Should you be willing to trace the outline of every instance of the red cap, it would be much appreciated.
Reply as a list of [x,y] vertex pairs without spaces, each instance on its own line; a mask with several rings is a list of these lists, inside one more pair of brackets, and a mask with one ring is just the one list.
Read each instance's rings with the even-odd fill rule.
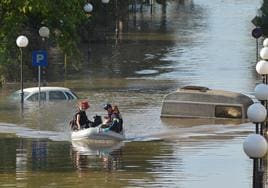
[[88,101],[81,101],[79,105],[83,108],[86,109],[90,108],[89,107],[89,105]]

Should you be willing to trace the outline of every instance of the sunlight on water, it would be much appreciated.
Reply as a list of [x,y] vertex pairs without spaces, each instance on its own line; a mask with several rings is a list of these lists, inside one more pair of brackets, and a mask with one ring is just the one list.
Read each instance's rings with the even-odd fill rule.
[[[50,79],[55,79],[59,82],[48,81],[50,85],[64,86],[72,89],[83,99],[88,99],[91,107],[87,112],[90,119],[96,114],[104,116],[103,104],[107,102],[118,105],[124,119],[124,127],[127,140],[118,143],[74,142],[70,141],[70,128],[68,124],[77,109],[77,101],[42,103],[25,103],[23,108],[18,104],[7,100],[7,96],[19,87],[19,83],[8,85],[1,89],[0,102],[0,145],[1,149],[0,162],[0,187],[142,187],[185,187],[190,188],[203,187],[212,188],[240,187],[238,188],[251,187],[252,163],[242,151],[243,139],[254,130],[253,124],[234,121],[165,119],[160,117],[162,99],[166,94],[186,85],[200,85],[212,88],[250,93],[259,79],[255,72],[255,42],[251,35],[252,26],[250,22],[261,2],[245,0],[219,1],[196,0],[198,1],[176,1],[168,3],[166,13],[159,5],[154,8],[153,16],[146,7],[143,14],[129,15],[128,32],[122,35],[122,40],[116,45],[112,42],[91,44],[95,52],[77,75],[67,75],[62,82],[62,70],[55,69],[55,75],[51,75]],[[37,83],[26,83],[30,86]]]

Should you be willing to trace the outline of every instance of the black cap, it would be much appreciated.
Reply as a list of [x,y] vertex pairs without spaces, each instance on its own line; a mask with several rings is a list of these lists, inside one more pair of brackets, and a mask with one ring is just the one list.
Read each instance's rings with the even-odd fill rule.
[[112,108],[111,104],[108,103],[104,105],[104,109],[107,110],[109,109],[107,108]]

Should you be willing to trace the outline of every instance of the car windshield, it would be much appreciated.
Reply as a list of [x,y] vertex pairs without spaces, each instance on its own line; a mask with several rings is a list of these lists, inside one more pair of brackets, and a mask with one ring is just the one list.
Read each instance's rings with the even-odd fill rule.
[[[12,100],[20,100],[21,99],[21,95],[19,94],[21,94],[21,90],[19,90],[17,91],[12,93],[9,98]],[[28,96],[30,93],[29,92],[25,92],[24,90],[24,98]]]
[[68,92],[64,92],[68,98],[68,100],[70,100],[74,99],[74,96],[72,95]]
[[78,100],[79,98],[74,92],[70,90],[70,94],[71,92]]

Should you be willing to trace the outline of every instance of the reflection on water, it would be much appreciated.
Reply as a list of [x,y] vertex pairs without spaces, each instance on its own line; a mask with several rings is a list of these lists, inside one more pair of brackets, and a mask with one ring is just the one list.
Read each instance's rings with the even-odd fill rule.
[[[121,168],[122,158],[122,148],[125,144],[123,142],[115,143],[113,142],[100,144],[102,143],[95,143],[84,141],[72,141],[72,152],[74,163],[76,168],[80,170],[85,170],[88,168],[93,168],[94,166],[91,164],[95,161],[91,159],[97,156],[100,160],[101,158],[102,168],[107,170],[109,171],[113,170],[117,170]],[[98,164],[94,167],[97,168]]]
[[[234,169],[239,169],[239,180],[238,185],[244,185],[248,183],[243,180],[248,178],[250,170],[249,163],[246,162],[244,153],[241,148],[243,137],[247,135],[251,125],[235,126],[235,125],[215,127],[210,125],[195,129],[185,128],[178,129],[174,127],[173,134],[165,135],[167,139],[160,141],[144,141],[97,144],[84,142],[55,142],[47,140],[37,139],[7,138],[12,135],[2,135],[0,139],[0,146],[3,152],[0,157],[0,172],[10,172],[4,176],[0,176],[0,181],[5,185],[14,183],[11,177],[16,176],[18,186],[22,186],[26,184],[30,187],[51,186],[51,185],[63,187],[77,186],[77,180],[81,186],[87,184],[99,186],[114,186],[116,187],[133,186],[152,187],[193,185],[189,187],[197,187],[193,180],[197,180],[206,185],[216,186],[216,182],[210,180],[210,173],[214,173],[214,178],[218,179],[220,178],[224,179],[229,178],[230,171],[226,173],[224,165],[231,163]],[[215,165],[219,163],[223,165],[219,171],[209,166],[205,167],[203,163]],[[37,181],[36,172],[41,179]],[[197,169],[202,167],[202,171]],[[230,184],[225,183],[225,187]],[[192,130],[196,131],[189,134]],[[11,156],[15,156],[15,160]],[[231,162],[235,160],[234,164]]]
[[18,148],[16,150],[16,181],[18,182],[22,181],[27,180],[26,175],[25,175],[27,172],[27,150],[28,149],[24,148],[23,140],[20,140],[20,142]]
[[45,141],[33,141],[32,144],[32,153],[31,151],[32,157],[32,161],[33,169],[40,169],[45,168],[47,167],[47,163],[48,149],[47,142]]
[[[82,71],[77,74],[68,75],[63,79],[61,70],[49,78],[59,80],[48,84],[68,87],[74,90],[82,98],[89,99],[91,108],[87,111],[90,119],[96,114],[105,115],[102,105],[108,102],[119,105],[124,121],[125,134],[129,140],[118,147],[71,143],[68,123],[75,111],[77,101],[38,104],[34,103],[25,104],[23,113],[20,109],[20,104],[12,103],[6,100],[6,96],[13,91],[17,90],[18,85],[9,85],[1,89],[0,102],[0,146],[1,150],[0,161],[0,186],[5,187],[142,187],[216,187],[220,188],[233,187],[250,187],[251,183],[252,163],[242,151],[242,144],[245,137],[254,130],[253,125],[249,123],[242,124],[235,122],[170,119],[160,119],[161,103],[165,94],[185,85],[201,85],[216,89],[239,91],[250,93],[258,79],[255,74],[255,42],[250,35],[252,27],[250,21],[255,15],[255,11],[260,2],[247,0],[221,1],[194,0],[196,1],[171,1],[164,7],[157,5],[151,15],[149,9],[129,15],[128,24],[128,30],[123,32],[117,45],[110,42],[92,44],[92,56],[89,62],[85,63]],[[25,86],[32,86],[34,83],[25,83]]]

